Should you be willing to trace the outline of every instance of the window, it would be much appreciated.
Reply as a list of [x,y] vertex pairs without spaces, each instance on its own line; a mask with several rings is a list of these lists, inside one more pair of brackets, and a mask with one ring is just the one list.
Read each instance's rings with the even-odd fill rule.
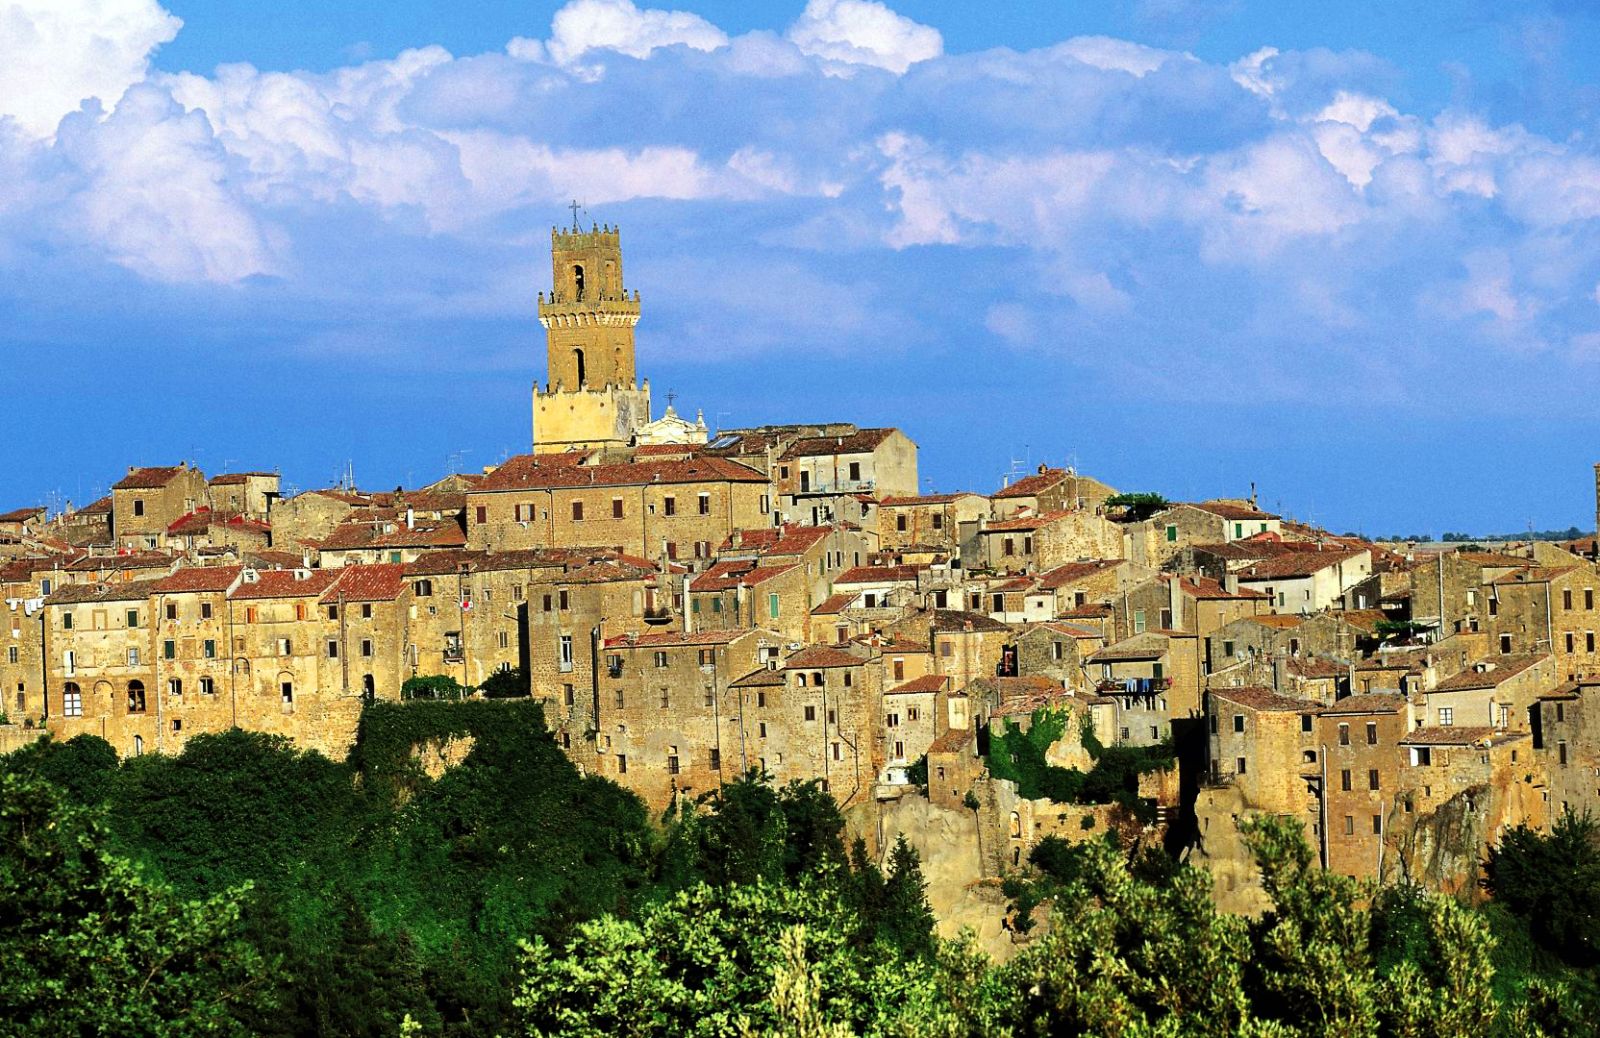
[[653,660],[655,668],[664,668],[668,666],[668,653],[664,651],[656,651],[653,655]]
[[291,656],[293,651],[291,639],[287,638],[277,640],[278,655],[283,656]]
[[544,594],[542,597],[542,608],[544,612],[549,612],[552,610],[553,600],[552,595],[548,594]]
[[1565,635],[1565,651],[1570,654],[1575,651],[1575,633],[1568,631]]
[[625,691],[620,687],[614,690],[614,707],[619,710],[625,708]]
[[1504,634],[1500,636],[1500,650],[1502,654],[1508,654],[1512,652],[1512,637],[1508,634]]
[[668,495],[663,499],[663,514],[667,516],[672,516],[676,515],[676,497]]
[[431,597],[433,592],[431,580],[419,580],[414,585],[414,593],[416,597],[422,598]]
[[1370,790],[1378,790],[1380,787],[1380,778],[1378,769],[1369,769],[1368,778]]
[[133,741],[133,756],[141,756],[144,751],[144,742],[141,735],[135,735]]
[[670,708],[670,690],[666,687],[659,688],[659,707],[664,710]]
[[13,646],[8,648],[8,663],[15,664],[19,662],[19,650],[17,646]]
[[198,691],[203,695],[210,695],[214,694],[214,681],[210,676],[200,677],[198,684]]
[[573,651],[572,636],[562,634],[559,638],[559,671],[564,672],[571,672],[573,668]]
[[1167,524],[1165,532],[1167,543],[1175,543],[1178,538],[1178,527],[1173,524]]
[[280,683],[281,702],[287,705],[293,703],[294,698],[293,681],[284,681]]
[[129,713],[144,713],[146,709],[145,689],[141,681],[136,680],[128,682],[127,691],[127,708]]
[[175,659],[176,651],[176,642],[173,640],[164,640],[162,644],[162,658],[166,660],[171,660]]
[[1304,733],[1309,733],[1313,731],[1313,715],[1309,714],[1302,714],[1300,717],[1300,730]]
[[1245,729],[1245,717],[1241,714],[1235,714],[1233,717],[1233,731],[1237,733],[1242,733]]
[[1594,609],[1594,590],[1591,588],[1585,588],[1584,593],[1584,609],[1591,611]]
[[574,501],[571,505],[572,520],[581,522],[584,518],[584,506],[582,501]]
[[1585,635],[1585,651],[1591,654],[1595,652],[1596,644],[1596,636],[1594,631],[1588,631]]
[[[765,691],[757,691],[757,708],[765,708],[767,704]],[[802,673],[800,685],[804,686],[804,676]]]
[[1246,774],[1247,770],[1247,759],[1242,756],[1237,758],[1236,759],[1236,773],[1240,775]]
[[808,722],[814,722],[816,718],[815,709],[815,705],[806,705],[804,708],[804,720]]
[[616,757],[617,763],[617,770],[619,774],[627,774],[627,758],[625,754],[618,753]]
[[698,514],[703,515],[709,515],[711,511],[710,495],[707,493],[701,493],[697,495]]
[[667,759],[667,770],[669,775],[677,776],[680,772],[680,758],[677,752],[677,746],[671,746]]
[[779,618],[779,595],[776,593],[771,593],[768,597],[769,613],[770,617],[774,619]]
[[569,609],[569,593],[567,589],[561,589],[558,593],[558,608],[563,611]]
[[906,532],[908,529],[908,517],[904,514],[899,514],[896,518],[896,528],[898,532]]
[[1136,610],[1134,614],[1133,626],[1135,634],[1140,634],[1146,632],[1147,623],[1146,612],[1143,610]]
[[1350,746],[1350,740],[1349,725],[1345,723],[1341,723],[1338,727],[1338,744],[1342,746]]
[[369,658],[374,655],[374,644],[372,640],[368,639],[364,639],[361,643],[361,656]]
[[1564,740],[1558,742],[1557,746],[1558,754],[1558,765],[1564,767],[1568,764],[1567,744]]
[[1344,827],[1346,835],[1353,835],[1354,831],[1354,822],[1352,814],[1344,817]]
[[62,613],[62,626],[64,630],[73,630],[73,614],[69,612]]
[[370,603],[364,603],[361,608],[362,610],[362,617],[365,619],[370,619],[373,615],[373,605]]
[[337,604],[327,606],[327,615],[329,620],[337,620],[339,617],[339,612]]
[[81,688],[75,683],[67,682],[63,690],[63,712],[65,717],[81,717],[83,713]]
[[624,509],[624,503],[622,498],[614,498],[612,501],[612,518],[624,518],[625,514]]
[[138,648],[129,648],[127,651],[127,666],[132,667],[137,667],[140,663],[140,653]]
[[1341,772],[1341,790],[1347,792],[1352,790],[1352,773],[1350,769],[1343,769]]
[[337,640],[329,640],[327,643],[327,657],[331,659],[338,658],[338,650],[339,646]]
[[899,727],[899,717],[898,713],[891,713],[886,716],[886,727],[891,728]]
[[1374,722],[1367,722],[1365,726],[1366,732],[1366,739],[1367,745],[1378,745],[1378,725]]
[[178,617],[178,611],[177,604],[169,602],[165,604],[164,610],[166,619],[170,621],[175,621]]
[[763,721],[758,723],[758,737],[764,739],[767,737],[767,727],[766,722]]
[[169,678],[168,688],[169,696],[181,697],[182,693],[182,680],[179,678]]
[[709,766],[712,770],[721,770],[720,750],[714,747],[709,750],[709,758],[708,762]]
[[132,503],[133,507],[133,514],[136,516],[143,516],[145,513],[144,503],[142,499],[134,499]]
[[485,524],[487,521],[487,507],[482,505],[476,506],[476,524]]
[[131,629],[140,627],[139,619],[140,615],[138,609],[132,609],[126,611],[126,626]]
[[1554,704],[1555,708],[1555,718],[1556,722],[1564,722],[1564,703],[1558,702]]
[[703,667],[715,664],[715,650],[710,648],[703,648],[698,651],[698,664]]
[[1564,610],[1573,610],[1573,594],[1571,589],[1564,589],[1562,593],[1562,606]]
[[1011,556],[1015,554],[1014,540],[1008,537],[1003,539],[1002,554],[1005,556]]
[[1453,708],[1449,707],[1441,707],[1438,711],[1438,723],[1442,726],[1447,727],[1453,725]]

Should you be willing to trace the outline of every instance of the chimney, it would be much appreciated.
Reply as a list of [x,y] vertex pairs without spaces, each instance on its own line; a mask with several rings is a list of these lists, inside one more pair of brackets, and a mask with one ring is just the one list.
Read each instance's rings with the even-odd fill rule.
[[409,504],[406,509],[406,526],[408,530],[414,529],[415,519],[414,514],[414,510]]

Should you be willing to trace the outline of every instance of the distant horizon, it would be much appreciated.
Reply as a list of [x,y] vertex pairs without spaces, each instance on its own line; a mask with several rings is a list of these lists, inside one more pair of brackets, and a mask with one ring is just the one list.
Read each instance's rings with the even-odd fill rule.
[[422,0],[354,0],[331,11],[305,0],[120,0],[117,12],[79,0],[0,0],[0,255],[0,399],[11,405],[0,510],[57,499],[86,504],[133,461],[280,469],[301,488],[329,484],[350,462],[369,486],[414,485],[527,450],[531,384],[545,374],[535,294],[549,287],[548,228],[571,217],[621,227],[628,287],[640,291],[639,373],[714,428],[826,419],[898,427],[919,444],[925,487],[992,492],[1011,468],[1071,464],[1119,488],[1187,499],[1259,495],[1263,507],[1342,533],[1590,528],[1593,464],[1600,446],[1600,62],[1600,11],[1552,1],[1507,9],[1459,0],[1408,11],[1389,5],[1143,0],[1011,5],[1001,14],[940,0],[797,0],[785,5],[615,0],[494,0],[448,15]]

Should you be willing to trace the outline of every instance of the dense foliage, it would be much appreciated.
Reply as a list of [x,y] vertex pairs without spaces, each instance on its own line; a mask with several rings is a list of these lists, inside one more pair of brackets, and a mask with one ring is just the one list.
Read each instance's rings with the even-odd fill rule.
[[1103,503],[1107,509],[1122,509],[1124,518],[1130,521],[1142,521],[1170,507],[1170,503],[1162,494],[1151,492],[1128,492],[1111,495]]
[[[996,966],[969,941],[936,936],[917,853],[894,840],[880,869],[860,842],[846,848],[844,818],[818,784],[775,785],[755,773],[653,820],[632,794],[576,770],[545,731],[537,705],[524,699],[370,705],[350,760],[335,763],[266,735],[239,732],[191,738],[180,755],[119,761],[94,737],[35,744],[0,763],[0,1035],[758,1035],[827,1036],[1215,1035],[1512,1038],[1594,1033],[1592,906],[1600,902],[1594,825],[1568,818],[1552,836],[1511,833],[1485,869],[1497,899],[1482,909],[1406,887],[1377,890],[1321,871],[1296,827],[1269,820],[1247,827],[1273,908],[1256,921],[1217,913],[1208,875],[1152,849],[1129,851],[1101,832],[1081,844],[1050,838],[1035,847],[1023,892],[1048,920],[1013,960]],[[1072,782],[1125,792],[1138,770],[1094,744],[1095,768]],[[1026,732],[1006,732],[996,745],[1012,745],[1038,779]],[[1061,721],[1038,716],[1039,740]]]
[[1154,806],[1138,797],[1138,779],[1141,774],[1173,767],[1175,753],[1168,742],[1152,747],[1104,746],[1098,742],[1085,718],[1078,736],[1095,765],[1088,773],[1047,763],[1046,752],[1064,736],[1073,716],[1067,711],[1041,708],[1033,712],[1026,727],[1003,721],[1003,731],[992,737],[987,762],[991,776],[1017,783],[1018,795],[1026,799],[1048,799],[1059,803],[1082,804],[1119,803],[1143,821],[1153,818]]

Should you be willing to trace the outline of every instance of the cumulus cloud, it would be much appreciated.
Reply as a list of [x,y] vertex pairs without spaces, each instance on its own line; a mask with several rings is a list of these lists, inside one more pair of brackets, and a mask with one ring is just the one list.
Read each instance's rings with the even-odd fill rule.
[[903,74],[914,64],[935,58],[943,53],[943,38],[937,30],[901,15],[876,0],[809,0],[802,14],[788,30],[787,37],[804,53],[821,59],[834,71],[846,71],[852,66],[869,66]]
[[92,98],[113,106],[127,88],[145,77],[151,52],[175,37],[182,23],[153,0],[0,0],[0,116],[11,116],[28,135],[45,138],[54,133],[61,118]]
[[681,45],[702,51],[711,51],[728,45],[728,37],[722,30],[699,16],[689,12],[639,8],[629,0],[573,0],[557,11],[553,19],[550,40],[542,42],[519,38],[507,45],[511,56],[527,60],[550,60],[563,65],[574,63],[590,51],[610,50],[636,58],[645,58],[659,48]]

